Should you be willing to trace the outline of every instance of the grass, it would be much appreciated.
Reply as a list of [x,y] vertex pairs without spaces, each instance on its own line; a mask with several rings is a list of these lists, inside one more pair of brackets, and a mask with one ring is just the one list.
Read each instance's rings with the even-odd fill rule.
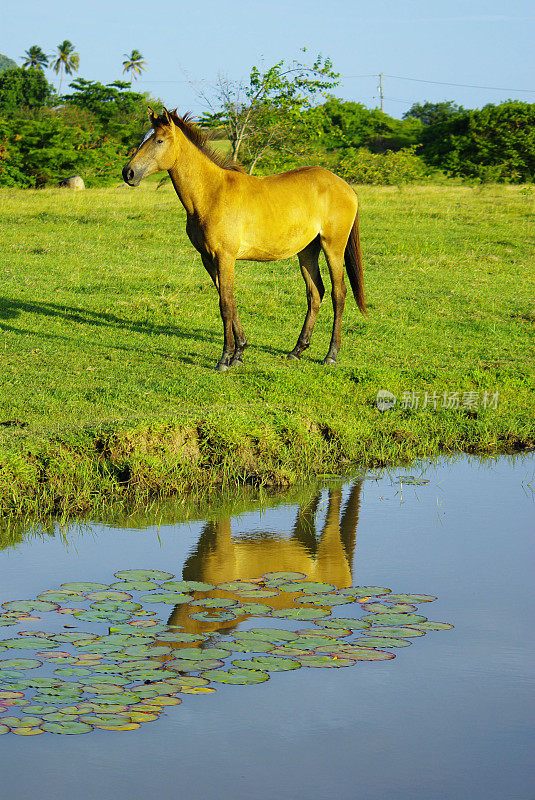
[[[533,308],[534,199],[525,189],[492,186],[360,187],[362,237],[369,316],[362,318],[348,293],[338,368],[321,367],[330,339],[332,307],[327,293],[310,349],[299,364],[285,363],[284,356],[294,345],[304,317],[305,294],[296,259],[270,264],[238,263],[236,295],[249,342],[244,368],[221,375],[212,370],[223,346],[216,292],[184,232],[185,215],[168,183],[158,190],[150,180],[137,190],[117,188],[71,193],[60,190],[1,190],[0,246],[3,269],[0,297],[0,514],[94,514],[111,503],[144,503],[150,498],[245,483],[284,486],[307,476],[402,462],[459,451],[496,454],[535,446]],[[390,411],[379,412],[374,401],[379,389],[393,391],[399,402]],[[419,408],[402,408],[403,392],[417,392]],[[459,393],[460,408],[442,408],[443,394]],[[437,408],[421,408],[425,393],[438,396]],[[482,408],[485,391],[490,399],[498,391],[497,408]],[[467,392],[476,392],[478,407],[463,404]]]

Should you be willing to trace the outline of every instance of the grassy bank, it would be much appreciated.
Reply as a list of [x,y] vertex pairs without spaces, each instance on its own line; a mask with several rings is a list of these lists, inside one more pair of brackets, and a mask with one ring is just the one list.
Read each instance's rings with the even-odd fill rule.
[[[70,193],[60,190],[0,191],[0,242],[2,273],[0,305],[0,512],[82,514],[114,502],[133,501],[242,482],[285,486],[307,475],[385,464],[456,451],[496,453],[535,446],[533,310],[534,195],[517,187],[411,187],[407,189],[363,187],[359,190],[368,315],[364,319],[348,294],[339,367],[325,369],[320,363],[328,348],[332,316],[331,300],[326,296],[310,349],[299,364],[285,363],[284,356],[294,345],[304,317],[305,294],[296,259],[272,264],[238,264],[236,297],[250,343],[244,367],[222,375],[212,370],[223,345],[216,293],[184,231],[184,214],[170,187],[147,183],[136,191],[121,188]],[[381,413],[374,402],[378,389],[389,389],[399,400],[394,408]],[[404,392],[415,392],[417,407]]]

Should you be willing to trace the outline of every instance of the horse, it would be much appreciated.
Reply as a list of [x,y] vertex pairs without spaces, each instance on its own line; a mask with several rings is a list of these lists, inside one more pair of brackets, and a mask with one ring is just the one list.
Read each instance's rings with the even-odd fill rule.
[[308,347],[325,290],[318,264],[319,254],[323,250],[331,277],[334,314],[332,335],[328,352],[322,363],[326,365],[336,364],[341,342],[341,325],[346,293],[344,278],[344,263],[357,304],[362,314],[366,313],[358,217],[358,199],[351,187],[339,177],[322,167],[308,166],[280,174],[259,177],[247,174],[238,163],[214,153],[208,142],[208,136],[193,124],[188,113],[183,117],[164,108],[161,116],[148,109],[152,127],[122,171],[124,182],[133,187],[138,186],[142,179],[159,171],[168,171],[175,190],[187,214],[186,233],[197,250],[218,292],[224,335],[223,353],[215,368],[220,372],[242,363],[247,342],[234,297],[235,260],[267,262],[285,259],[297,254],[306,289],[308,308],[303,326],[295,346],[287,357],[297,361]]
[[[236,580],[257,582],[265,572],[295,571],[304,573],[309,580],[329,583],[339,588],[351,586],[356,537],[361,501],[362,481],[358,480],[352,484],[347,500],[343,506],[341,486],[329,489],[324,525],[319,531],[316,519],[322,497],[319,493],[308,503],[298,509],[290,536],[281,536],[273,531],[260,531],[248,532],[247,536],[233,535],[231,518],[226,517],[206,523],[195,551],[188,557],[183,568],[183,579],[218,584]],[[181,627],[187,633],[229,632],[251,615],[242,615],[230,621],[198,621],[190,617],[191,608],[185,604],[178,604],[171,613],[168,625]],[[260,599],[276,610],[302,607],[295,599],[296,593],[284,592],[265,600]],[[237,591],[214,589],[209,591],[195,593],[195,597],[229,597],[241,603],[248,602]]]

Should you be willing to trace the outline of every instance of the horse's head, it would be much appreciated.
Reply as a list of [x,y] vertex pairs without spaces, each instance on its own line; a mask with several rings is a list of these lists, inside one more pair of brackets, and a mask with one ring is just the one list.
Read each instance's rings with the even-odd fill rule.
[[139,185],[140,181],[144,178],[159,171],[169,170],[174,164],[176,159],[176,129],[171,115],[164,107],[162,115],[158,116],[149,107],[149,115],[152,127],[145,135],[136,152],[122,170],[123,179],[129,185],[134,187]]

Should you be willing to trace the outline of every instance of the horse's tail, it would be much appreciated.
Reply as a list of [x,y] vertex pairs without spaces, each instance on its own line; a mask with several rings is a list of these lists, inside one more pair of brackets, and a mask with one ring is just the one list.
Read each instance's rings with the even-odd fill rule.
[[357,213],[351,230],[345,250],[345,265],[347,273],[356,302],[360,310],[363,314],[367,314],[363,283],[363,270],[359,231],[359,217],[357,208]]

